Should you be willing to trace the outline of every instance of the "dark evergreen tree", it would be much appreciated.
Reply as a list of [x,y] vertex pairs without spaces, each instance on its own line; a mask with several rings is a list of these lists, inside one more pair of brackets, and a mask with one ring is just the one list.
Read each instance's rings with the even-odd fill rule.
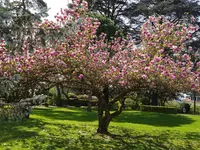
[[106,16],[107,17],[114,21],[114,25],[116,25],[123,29],[125,32],[129,32],[130,28],[130,25],[127,17],[125,16],[129,13],[126,11],[130,11],[131,7],[128,6],[132,3],[135,4],[135,2],[133,2],[126,0],[87,0],[87,1],[89,5],[89,9],[92,11],[94,11]]
[[24,41],[27,40],[31,43],[33,43],[33,36],[35,35],[32,35],[33,25],[36,21],[37,22],[41,21],[41,18],[47,16],[47,4],[42,0],[21,0],[23,1],[16,0],[12,1],[8,0],[1,0],[0,9],[0,19],[1,17],[0,26],[0,38],[1,40],[5,40],[8,48],[10,52],[14,52],[18,51],[19,52],[21,48]]

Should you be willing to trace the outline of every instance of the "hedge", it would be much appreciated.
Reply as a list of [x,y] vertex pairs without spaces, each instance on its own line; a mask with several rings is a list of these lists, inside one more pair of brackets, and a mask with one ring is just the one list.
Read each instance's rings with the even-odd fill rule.
[[[200,105],[196,105],[196,114],[200,114]],[[194,105],[192,103],[191,108],[189,113],[194,114]]]
[[163,113],[169,113],[176,114],[177,112],[177,108],[175,107],[171,107],[161,106],[157,106],[145,105],[141,105],[140,108],[141,111],[158,112]]
[[[61,101],[63,107],[64,106],[73,106],[77,107],[84,106],[88,106],[89,101],[87,100],[82,100],[75,98],[71,98],[70,100],[66,100],[66,99]],[[96,106],[97,104],[97,102],[95,101],[90,101],[91,106]]]

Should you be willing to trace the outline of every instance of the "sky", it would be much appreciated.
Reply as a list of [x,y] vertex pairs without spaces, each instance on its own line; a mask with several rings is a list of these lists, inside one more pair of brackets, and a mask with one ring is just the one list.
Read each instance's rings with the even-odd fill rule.
[[72,2],[70,1],[72,0],[43,0],[46,2],[49,9],[48,14],[50,15],[46,18],[50,20],[54,20],[54,16],[59,12],[60,12],[60,8],[66,8],[68,3]]

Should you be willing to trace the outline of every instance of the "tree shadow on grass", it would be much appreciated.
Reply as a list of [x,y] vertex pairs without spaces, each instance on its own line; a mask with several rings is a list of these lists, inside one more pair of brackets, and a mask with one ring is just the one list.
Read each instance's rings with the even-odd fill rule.
[[44,122],[39,121],[39,120],[34,119],[30,119],[28,120],[24,120],[19,122],[13,121],[12,122],[2,121],[0,123],[0,145],[3,144],[4,144],[9,141],[15,141],[16,143],[11,142],[8,146],[11,146],[17,143],[19,139],[20,140],[25,141],[26,139],[34,137],[39,135],[38,134],[36,130],[35,132],[32,128],[37,127],[39,129],[43,129],[44,127]]
[[[46,122],[39,119],[32,118],[18,122],[12,121],[14,122],[1,121],[0,124],[0,150],[2,145],[6,149],[11,149],[8,147],[12,147],[16,146],[20,148],[17,149],[26,148],[24,149],[38,150],[49,149],[53,150],[57,148],[64,148],[64,147],[66,143],[67,135],[66,133],[70,133],[71,128],[76,128],[76,126],[74,125],[68,125],[58,124],[54,122]],[[59,137],[60,135],[64,135],[64,137]],[[54,127],[57,131],[55,133]],[[42,131],[44,133],[38,133]]]
[[[41,119],[31,118],[23,122],[15,123],[0,123],[0,135],[4,138],[0,138],[0,143],[9,143],[9,146],[19,146],[19,149],[22,148],[38,150],[52,150],[59,149],[80,150],[84,150],[88,149],[93,150],[100,150],[104,149],[113,150],[119,150],[123,149],[130,150],[161,150],[178,149],[185,150],[189,149],[192,150],[196,150],[199,145],[200,148],[200,143],[198,144],[200,137],[198,132],[187,133],[182,135],[178,132],[176,133],[172,131],[157,131],[154,133],[146,133],[135,131],[132,129],[124,128],[116,126],[111,126],[110,129],[116,136],[112,137],[104,135],[94,134],[95,132],[96,126],[92,124],[85,125],[83,124],[66,124],[56,123],[56,121],[46,121]],[[189,143],[183,146],[179,145],[174,142],[178,138],[182,138],[182,143]],[[38,134],[42,129],[43,133]],[[192,139],[192,142],[188,141]],[[11,141],[11,144],[8,142]]]
[[[146,134],[128,129],[124,128],[116,127],[112,127],[114,133],[118,133],[115,137],[111,137],[106,135],[94,134],[93,135],[94,131],[87,127],[83,127],[80,129],[80,126],[71,126],[60,124],[50,123],[46,123],[51,126],[57,127],[56,132],[49,129],[46,125],[46,132],[47,134],[34,136],[28,140],[24,138],[19,138],[18,142],[21,143],[20,147],[29,149],[40,150],[44,150],[42,149],[49,150],[63,149],[76,150],[84,150],[88,149],[93,150],[100,150],[104,149],[113,150],[119,150],[123,149],[128,150],[167,150],[172,149],[176,150],[177,149],[186,150],[190,149],[191,150],[196,150],[196,147],[200,146],[200,144],[198,144],[198,140],[194,140],[193,142],[187,141],[191,136],[189,132],[188,135],[182,138],[182,142],[188,145],[179,145],[174,142],[180,135],[176,133],[169,131],[164,131],[162,132],[158,131],[158,133],[151,135],[150,133],[146,133]],[[199,133],[193,133],[192,136],[196,135]],[[76,131],[81,129],[81,133]],[[192,144],[196,145],[194,148]],[[73,130],[76,128],[78,130]]]
[[186,134],[186,138],[192,140],[199,140],[200,142],[200,133],[198,132],[187,132]]
[[[123,149],[145,150],[170,150],[168,149],[177,150],[188,150],[188,149],[192,150],[196,150],[198,149],[200,145],[199,140],[199,133],[197,132],[190,133],[190,132],[185,135],[185,134],[178,132],[171,131],[167,130],[163,130],[162,132],[158,131],[155,131],[155,133],[149,133],[143,134],[145,133],[139,133],[124,129],[123,132],[124,133],[120,135],[116,135],[112,138],[116,141],[118,141],[118,143],[122,143],[122,145],[124,145]],[[194,139],[190,139],[192,135]],[[177,140],[177,138],[180,143],[176,142]]]
[[[74,108],[76,109],[71,109],[67,108],[66,110],[58,110],[57,108],[53,109],[55,108],[44,108],[46,109],[40,108],[36,108],[33,114],[34,114],[45,117],[50,119],[63,120],[71,120],[83,122],[88,122],[97,120],[97,115],[96,111],[91,112],[87,112],[86,109],[82,109],[80,108],[81,109]],[[69,111],[71,110],[77,110],[75,111]]]
[[[149,112],[131,111],[123,111],[121,115],[113,119],[112,121],[120,123],[124,123],[124,122],[128,123],[143,124],[155,126],[160,126],[173,127],[182,125],[186,124],[190,124],[194,122],[195,120],[183,115],[173,114],[169,114],[157,113]],[[50,119],[63,120],[70,120],[82,122],[87,122],[96,121],[97,119],[97,113],[96,111],[88,112],[84,109],[68,109],[70,108],[60,110],[52,108],[44,108],[46,109],[41,108],[37,108],[34,112],[34,114],[45,117]],[[77,110],[75,111],[72,110]]]
[[143,124],[155,126],[160,126],[173,127],[182,125],[186,124],[190,124],[196,121],[186,116],[175,114],[168,114],[158,113],[148,112],[130,111],[123,111],[121,115],[114,119],[113,121],[118,122],[124,123],[123,122],[139,124]]

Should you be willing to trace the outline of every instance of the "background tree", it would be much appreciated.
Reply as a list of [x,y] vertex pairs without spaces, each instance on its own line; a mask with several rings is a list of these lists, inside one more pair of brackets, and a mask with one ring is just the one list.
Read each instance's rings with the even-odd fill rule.
[[[167,1],[163,0],[139,0],[137,4],[133,3],[129,5],[131,6],[127,9],[127,15],[126,15],[129,19],[131,24],[133,24],[136,32],[135,31],[136,34],[140,32],[140,28],[143,23],[148,17],[152,15],[157,16],[163,15],[164,16],[171,22],[176,24],[185,22],[186,24],[186,21],[189,25],[191,22],[196,25],[199,26],[199,20],[198,18],[200,14],[200,5],[198,1],[180,0]],[[183,54],[188,53],[186,54],[190,54],[192,59],[194,55],[199,55],[199,51],[200,45],[199,46],[200,37],[199,30],[195,30],[197,31],[192,34],[192,38],[188,41],[186,41],[187,44],[187,48]],[[148,97],[153,97],[150,99],[151,103],[149,104],[157,105],[158,103],[158,97],[168,96],[169,98],[176,94],[177,93],[172,93],[168,90],[166,88],[166,91],[161,91],[160,87],[155,88],[157,89],[146,89]],[[195,57],[196,60],[193,60],[194,63],[198,62],[200,57]],[[140,39],[140,37],[136,35],[137,39]],[[198,19],[193,19],[196,18]],[[149,92],[152,91],[154,92]]]
[[109,18],[113,21],[114,21],[114,25],[116,25],[120,27],[123,31],[124,33],[131,32],[132,29],[130,24],[129,22],[129,18],[127,18],[127,13],[128,15],[130,11],[134,11],[131,9],[135,9],[133,7],[129,7],[130,4],[134,5],[135,3],[134,1],[122,0],[98,0],[90,1],[92,0],[87,0],[88,3],[90,7],[90,11],[98,12],[99,13],[103,15],[104,15]]
[[1,22],[0,36],[1,35],[0,39],[6,41],[6,44],[10,51],[15,52],[19,52],[19,50],[21,50],[24,40],[29,41],[30,45],[30,46],[35,44],[33,40],[33,36],[32,32],[33,28],[33,24],[36,22],[40,22],[42,17],[48,16],[47,15],[47,4],[42,0],[24,0],[20,1],[16,0],[12,1],[6,0],[1,0],[1,4],[0,15],[2,19]]
[[89,15],[89,16],[93,18],[97,18],[100,23],[100,25],[97,30],[96,33],[96,34],[98,37],[103,33],[104,33],[106,34],[106,38],[107,40],[111,40],[113,37],[117,37],[122,36],[124,35],[122,29],[116,25],[115,25],[114,21],[109,18],[106,16],[102,14],[90,12]]
[[163,0],[139,0],[137,4],[134,3],[129,5],[129,7],[127,11],[127,16],[130,20],[132,24],[136,24],[140,22],[135,22],[136,20],[140,20],[142,24],[149,16],[156,15],[162,15],[166,16],[169,20],[170,21],[174,23],[179,23],[184,20],[189,19],[190,21],[191,15],[195,17],[197,19],[200,14],[200,5],[198,1],[196,0],[192,1],[188,0],[171,0],[167,1]]

